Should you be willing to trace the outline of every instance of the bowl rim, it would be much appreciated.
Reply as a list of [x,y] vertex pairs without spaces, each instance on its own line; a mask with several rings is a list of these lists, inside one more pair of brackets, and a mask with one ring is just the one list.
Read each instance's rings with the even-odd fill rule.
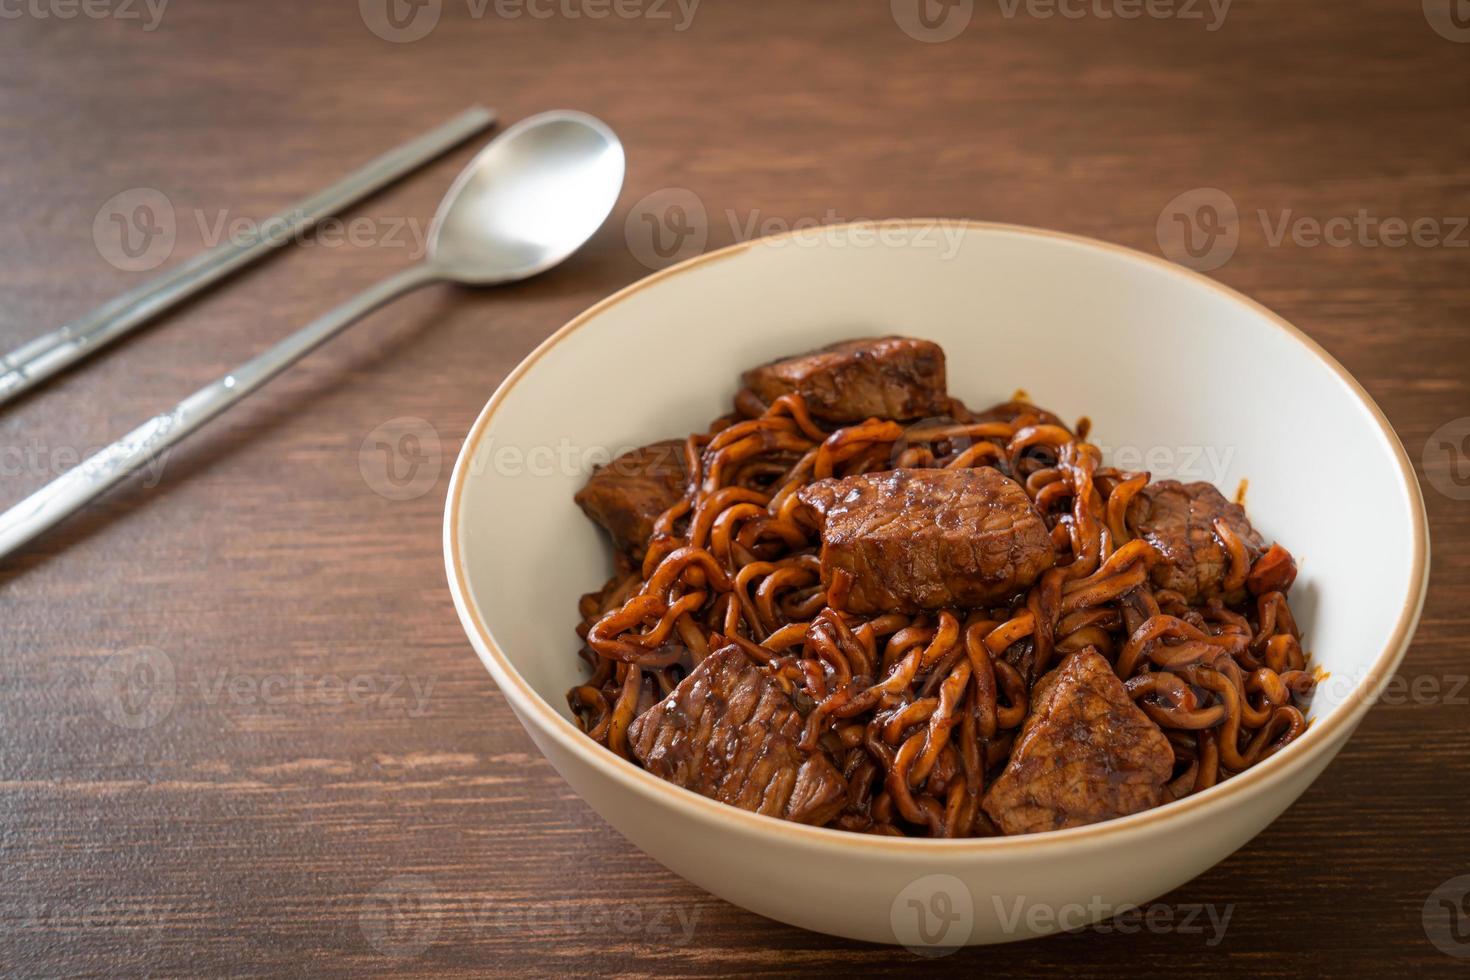
[[[1428,585],[1428,526],[1421,490],[1406,452],[1386,416],[1360,383],[1328,352],[1296,326],[1252,298],[1198,272],[1137,249],[1076,234],[1013,224],[958,218],[915,218],[859,221],[784,232],[737,243],[684,260],[632,282],[579,313],[533,349],[499,384],[464,439],[448,485],[444,526],[446,574],[456,610],[471,643],[524,726],[534,717],[537,729],[594,768],[603,770],[625,789],[735,831],[786,836],[807,845],[842,851],[911,856],[967,853],[1011,853],[1045,846],[1053,850],[1107,844],[1170,820],[1177,822],[1275,787],[1350,735],[1405,655],[1422,610]],[[1208,789],[1138,813],[1078,827],[1022,835],[944,839],[882,836],[798,824],[731,806],[667,782],[596,744],[529,685],[498,645],[469,592],[461,551],[460,510],[471,461],[491,420],[507,396],[545,354],[608,309],[644,289],[707,264],[733,258],[753,248],[802,235],[841,233],[856,228],[913,229],[930,225],[1054,240],[1105,252],[1189,280],[1249,309],[1309,352],[1331,370],[1367,410],[1396,459],[1413,526],[1411,547],[1412,583],[1387,644],[1334,712],[1314,722],[1300,738],[1272,757]]]

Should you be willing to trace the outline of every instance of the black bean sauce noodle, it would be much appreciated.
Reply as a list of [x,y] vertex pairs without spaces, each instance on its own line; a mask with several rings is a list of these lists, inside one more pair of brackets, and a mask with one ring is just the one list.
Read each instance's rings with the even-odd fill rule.
[[[630,759],[630,724],[665,698],[712,651],[733,644],[788,694],[801,714],[800,749],[827,752],[846,783],[846,801],[827,826],[888,835],[975,836],[999,833],[981,800],[1010,759],[1040,679],[1071,654],[1091,648],[1105,658],[1137,707],[1160,728],[1174,757],[1161,802],[1197,793],[1268,758],[1302,734],[1307,725],[1301,707],[1314,685],[1285,593],[1296,570],[1288,553],[1275,544],[1253,560],[1239,534],[1223,521],[1214,522],[1215,541],[1229,559],[1224,588],[1244,599],[1190,601],[1152,580],[1161,553],[1129,525],[1130,506],[1150,477],[1105,466],[1082,421],[1074,429],[1021,400],[976,415],[954,400],[947,418],[908,423],[878,417],[839,426],[814,420],[800,392],[765,403],[746,389],[732,412],[683,442],[684,494],[655,520],[641,563],[621,555],[617,575],[580,603],[582,654],[592,674],[568,694],[574,713],[591,739]],[[801,506],[797,492],[818,480],[893,469],[992,467],[1019,483],[1049,529],[1056,562],[1027,589],[996,606],[857,615],[845,610],[843,575],[822,581],[820,524]]]

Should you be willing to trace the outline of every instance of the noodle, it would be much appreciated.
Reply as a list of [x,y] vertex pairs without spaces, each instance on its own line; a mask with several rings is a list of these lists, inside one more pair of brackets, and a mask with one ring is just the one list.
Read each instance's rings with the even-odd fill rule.
[[[1024,403],[1008,404],[1008,418],[980,420],[955,403],[956,421],[909,424],[877,418],[828,430],[815,423],[801,394],[782,395],[766,407],[747,390],[736,400],[737,410],[683,443],[689,482],[683,499],[659,516],[640,567],[627,560],[603,590],[582,600],[580,633],[593,674],[567,696],[584,732],[620,756],[629,758],[629,726],[713,651],[733,643],[794,696],[805,717],[802,748],[826,747],[848,785],[847,804],[830,826],[875,834],[963,837],[998,833],[980,805],[982,794],[1008,760],[1038,680],[1069,654],[1092,647],[1110,662],[1132,699],[1164,732],[1176,758],[1165,801],[1199,792],[1267,758],[1301,735],[1307,725],[1299,705],[1314,687],[1284,592],[1295,569],[1277,545],[1253,563],[1240,536],[1223,520],[1214,521],[1216,540],[1227,558],[1226,593],[1250,586],[1256,601],[1231,609],[1215,598],[1194,606],[1149,579],[1161,554],[1127,527],[1128,504],[1147,486],[1149,475],[1104,467],[1098,447]],[[1056,563],[1010,604],[991,608],[864,616],[839,611],[852,579],[839,569],[824,590],[817,556],[821,536],[798,505],[797,491],[816,480],[901,467],[995,467],[1021,485],[1052,533]]]

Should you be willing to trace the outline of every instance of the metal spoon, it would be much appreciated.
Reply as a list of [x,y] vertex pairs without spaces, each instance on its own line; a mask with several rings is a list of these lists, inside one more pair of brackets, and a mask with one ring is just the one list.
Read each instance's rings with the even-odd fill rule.
[[82,462],[0,516],[0,558],[5,557],[142,466],[360,318],[409,291],[439,280],[483,286],[518,281],[554,267],[578,249],[604,222],[620,194],[624,173],[624,152],[615,134],[601,120],[579,112],[554,111],[527,118],[495,138],[460,174],[443,201],[431,227],[426,261],[388,278],[301,329]]

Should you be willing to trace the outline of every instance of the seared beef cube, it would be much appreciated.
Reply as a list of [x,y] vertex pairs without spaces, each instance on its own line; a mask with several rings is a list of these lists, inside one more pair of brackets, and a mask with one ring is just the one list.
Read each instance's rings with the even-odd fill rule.
[[1235,603],[1245,595],[1239,588],[1227,595],[1223,584],[1230,565],[1229,555],[1216,535],[1213,524],[1218,517],[1240,538],[1246,549],[1248,562],[1253,562],[1265,544],[1250,524],[1242,507],[1226,500],[1214,486],[1206,482],[1183,484],[1170,479],[1148,484],[1129,505],[1128,522],[1135,532],[1155,547],[1164,560],[1154,567],[1152,576],[1156,586],[1177,591],[1192,605],[1214,597]]
[[899,337],[846,340],[808,353],[778,360],[745,372],[743,383],[767,404],[788,393],[801,393],[812,416],[833,423],[862,421],[870,417],[910,419],[943,414],[948,410],[944,351],[932,342]]
[[737,646],[730,645],[710,654],[662,701],[635,719],[629,730],[633,754],[649,773],[723,803],[804,824],[823,825],[836,816],[847,802],[847,784],[822,748],[808,754],[799,748],[804,722],[788,693],[754,665]]
[[[853,613],[914,612],[951,606],[974,607],[1005,601],[1032,584],[1054,561],[1052,539],[1044,522],[1021,486],[992,467],[952,469],[902,469],[819,481],[799,490],[800,500],[822,516],[821,578],[829,588],[829,602]],[[831,588],[839,572],[852,577],[847,595]]]
[[1134,703],[1107,661],[1090,647],[1072,655],[1042,679],[1033,691],[1031,709],[1007,766],[985,795],[983,809],[1006,834],[1034,833],[1084,825],[1135,813],[1158,805],[1173,768],[1174,752],[1161,730]]
[[665,440],[623,454],[595,471],[574,499],[586,514],[609,532],[616,548],[640,559],[646,551],[655,520],[684,496],[688,477],[682,440]]

